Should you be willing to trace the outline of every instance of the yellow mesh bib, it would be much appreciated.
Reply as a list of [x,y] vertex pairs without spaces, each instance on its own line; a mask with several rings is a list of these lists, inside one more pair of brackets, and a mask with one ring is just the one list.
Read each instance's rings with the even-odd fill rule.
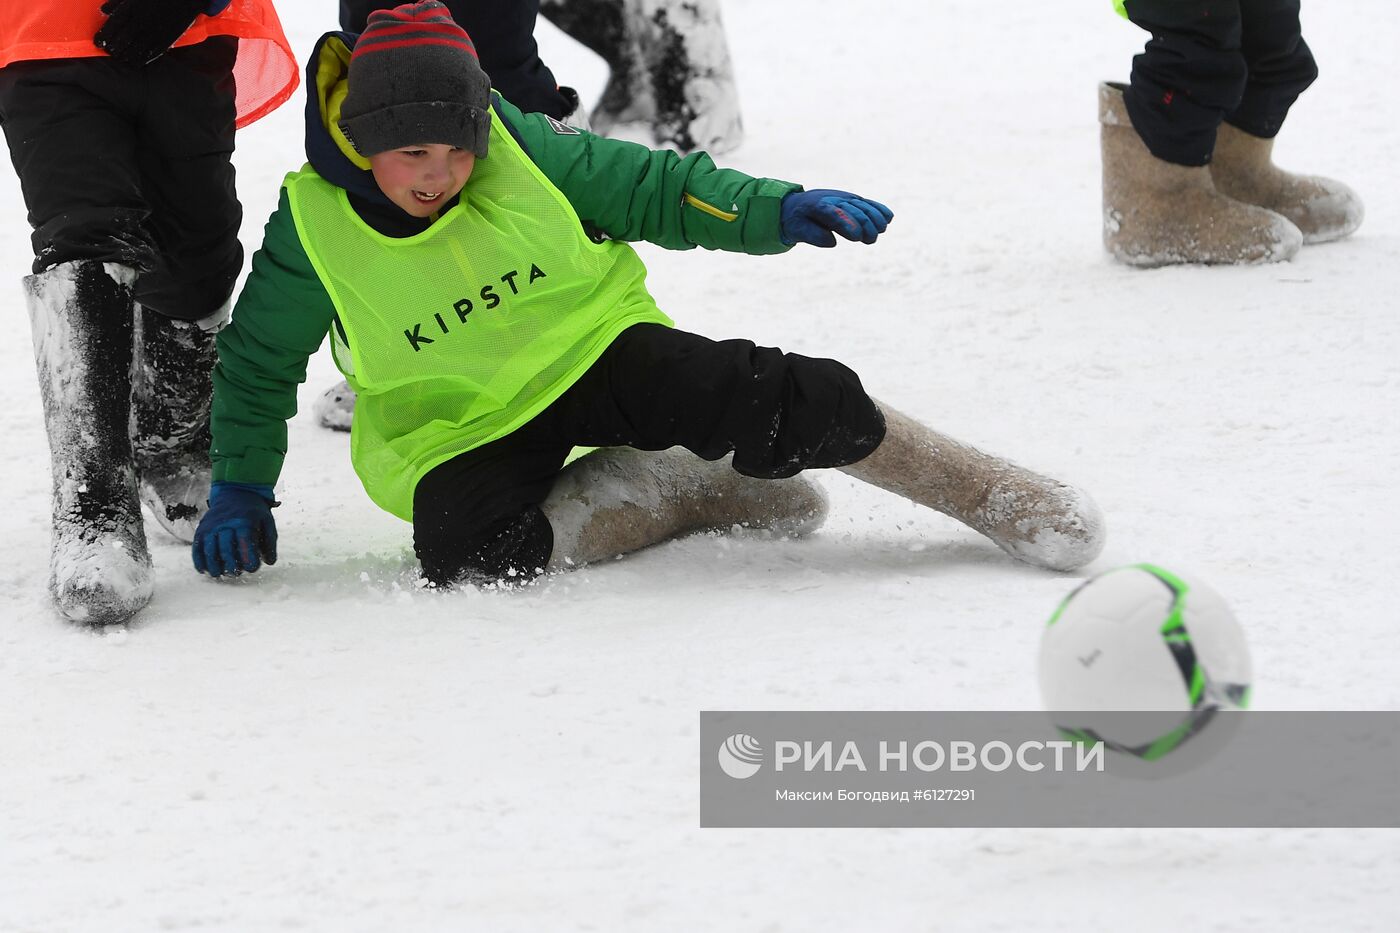
[[458,203],[424,232],[406,239],[380,235],[353,213],[344,190],[327,182],[307,166],[284,181],[301,242],[335,306],[346,337],[342,344],[332,330],[336,362],[358,394],[352,426],[352,463],[370,497],[385,510],[411,521],[413,489],[424,474],[448,459],[506,435],[534,417],[573,384],[623,330],[642,321],[672,325],[645,288],[645,267],[633,249],[621,241],[591,242],[569,203],[529,159],[496,117],[492,122],[489,158],[478,160]]

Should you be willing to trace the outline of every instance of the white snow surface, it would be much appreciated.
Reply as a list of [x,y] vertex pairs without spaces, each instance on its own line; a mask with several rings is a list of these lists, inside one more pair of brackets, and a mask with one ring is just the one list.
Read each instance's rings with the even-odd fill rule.
[[[60,620],[46,593],[50,477],[19,279],[32,259],[18,186],[9,172],[0,181],[0,256],[13,338],[2,343],[5,508],[0,518],[0,931],[517,930],[1392,930],[1400,927],[1400,841],[1393,832],[1325,830],[701,830],[698,825],[698,712],[707,709],[1035,709],[1037,644],[1046,617],[1080,577],[1025,567],[954,522],[832,473],[827,527],[804,540],[700,536],[510,591],[417,592],[407,525],[374,509],[348,466],[346,437],[314,427],[309,405],[336,377],[327,352],[313,360],[280,491],[281,563],[229,584],[195,576],[186,551],[149,522],[158,591],[136,625],[98,634]],[[1394,603],[1399,575],[1400,195],[1393,55],[1400,10],[1380,0],[1304,4],[1304,28],[1323,75],[1298,103],[1276,147],[1281,165],[1346,180],[1367,202],[1360,233],[1273,267],[1131,269],[1111,262],[1101,247],[1096,82],[1124,77],[1145,36],[1106,3],[863,2],[727,2],[724,10],[744,108],[746,144],[724,161],[746,171],[861,192],[890,204],[897,218],[879,245],[763,258],[643,248],[655,296],[684,327],[846,360],[876,395],[947,433],[1089,489],[1108,517],[1108,549],[1085,573],[1143,559],[1200,574],[1232,604],[1252,644],[1258,709],[1395,709],[1400,702],[1400,635]],[[300,163],[302,96],[240,135],[237,160],[250,252],[284,175]],[[543,53],[561,80],[596,96],[605,75],[596,58],[542,24]],[[334,21],[332,2],[279,5],[299,55]]]

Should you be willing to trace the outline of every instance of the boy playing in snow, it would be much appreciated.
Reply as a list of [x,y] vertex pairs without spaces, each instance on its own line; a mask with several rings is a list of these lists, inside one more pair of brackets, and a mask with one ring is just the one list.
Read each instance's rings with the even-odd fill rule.
[[[700,148],[712,154],[733,149],[742,141],[742,128],[735,82],[717,0],[548,0],[542,5],[540,0],[443,0],[451,17],[476,41],[480,64],[495,90],[523,112],[539,112],[603,136],[619,124],[648,123],[658,143],[678,149],[683,154]],[[592,115],[585,112],[574,89],[558,84],[549,68],[540,60],[534,34],[539,13],[604,59],[611,73]],[[333,430],[350,431],[355,395],[345,380],[324,391],[312,408],[318,423]],[[395,7],[395,0],[340,0],[340,28],[351,33],[362,33],[371,11]]]
[[[644,287],[645,268],[624,239],[760,253],[780,253],[797,242],[832,247],[836,235],[873,244],[893,215],[881,205],[854,195],[718,170],[703,152],[685,156],[592,136],[537,114],[526,115],[491,91],[468,36],[431,0],[375,13],[352,51],[340,33],[324,36],[308,66],[308,167],[288,177],[230,326],[220,334],[213,421],[214,486],[192,551],[196,569],[214,576],[253,570],[276,559],[273,492],[305,363],[329,331],[336,362],[358,394],[351,445],[356,470],[373,501],[410,522],[425,578],[435,585],[513,580],[626,552],[686,531],[746,522],[796,533],[816,526],[825,502],[798,472],[832,466],[967,522],[1018,558],[1059,570],[1082,566],[1102,549],[1102,518],[1083,493],[939,435],[871,399],[848,367],[733,340],[718,342],[674,329]],[[571,449],[607,447],[562,470]]]
[[[480,64],[493,88],[523,112],[543,113],[574,126],[586,128],[587,115],[581,109],[577,91],[558,84],[550,68],[540,59],[534,34],[539,12],[539,0],[444,0],[450,16],[476,41]],[[332,430],[348,432],[352,422],[355,394],[344,379],[323,392],[312,407],[317,423]],[[396,7],[396,0],[340,0],[340,24],[343,31],[358,35],[364,30],[371,12]]]

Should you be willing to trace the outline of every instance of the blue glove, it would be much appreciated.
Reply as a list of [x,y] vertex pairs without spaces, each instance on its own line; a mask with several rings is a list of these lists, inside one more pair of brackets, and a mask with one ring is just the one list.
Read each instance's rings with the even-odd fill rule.
[[884,205],[848,192],[828,189],[788,193],[781,202],[780,227],[782,241],[789,245],[801,242],[824,248],[834,247],[836,243],[834,232],[849,240],[873,244],[894,217],[892,211]]
[[213,577],[257,571],[263,562],[271,566],[277,562],[277,532],[271,510],[277,503],[271,486],[218,481],[212,484],[208,501],[209,508],[200,521],[195,533],[192,554],[195,570]]
[[199,14],[216,15],[229,3],[207,0],[106,0],[99,10],[108,17],[94,37],[94,44],[105,51],[113,58],[126,64],[138,66],[147,64],[164,54],[187,30]]

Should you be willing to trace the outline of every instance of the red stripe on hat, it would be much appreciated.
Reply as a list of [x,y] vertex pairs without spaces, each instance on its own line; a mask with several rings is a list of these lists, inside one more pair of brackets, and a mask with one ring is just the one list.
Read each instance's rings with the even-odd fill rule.
[[384,35],[396,35],[408,32],[430,32],[457,37],[461,41],[471,43],[470,36],[456,24],[451,22],[441,23],[415,21],[390,24],[377,25],[372,29],[368,29],[361,35],[362,39],[372,39]]
[[366,55],[399,48],[430,45],[445,46],[461,49],[465,47],[474,58],[478,57],[475,49],[469,45],[464,46],[460,39],[452,39],[444,37],[423,37],[413,39],[377,41],[362,45],[358,43],[352,57],[357,57],[362,54]]
[[366,27],[366,31],[397,28],[407,25],[418,24],[425,28],[448,27],[460,31],[465,32],[462,27],[450,18],[445,16],[421,19],[385,18],[371,21]]

